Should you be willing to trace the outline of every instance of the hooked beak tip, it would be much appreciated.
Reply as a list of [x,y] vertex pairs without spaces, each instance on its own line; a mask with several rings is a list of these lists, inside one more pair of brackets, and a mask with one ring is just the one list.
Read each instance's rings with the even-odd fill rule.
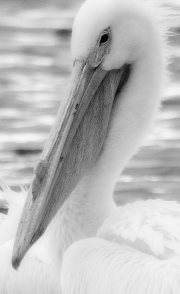
[[19,268],[21,261],[21,259],[19,257],[15,256],[13,256],[12,259],[12,265],[15,270],[17,270]]
[[23,246],[20,242],[19,244],[19,240],[18,237],[14,245],[14,249],[12,259],[12,265],[15,270],[17,270],[19,268],[20,264],[24,257],[26,253],[29,249],[42,235],[44,231],[44,230],[40,228],[41,229],[37,229],[34,234],[30,241],[31,242],[23,243]]

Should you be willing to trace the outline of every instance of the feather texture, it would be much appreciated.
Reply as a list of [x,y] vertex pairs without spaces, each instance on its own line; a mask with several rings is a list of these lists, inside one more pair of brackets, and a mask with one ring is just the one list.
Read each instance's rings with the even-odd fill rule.
[[141,294],[178,294],[180,285],[180,228],[179,224],[180,220],[180,205],[175,202],[165,202],[161,200],[150,200],[148,201],[140,201],[118,208],[114,214],[107,219],[97,233],[97,238],[91,238],[74,243],[67,251],[64,256],[63,266],[61,279],[63,294],[81,294],[85,293],[90,294],[107,294],[111,293],[115,294],[120,293],[132,294],[136,293]]

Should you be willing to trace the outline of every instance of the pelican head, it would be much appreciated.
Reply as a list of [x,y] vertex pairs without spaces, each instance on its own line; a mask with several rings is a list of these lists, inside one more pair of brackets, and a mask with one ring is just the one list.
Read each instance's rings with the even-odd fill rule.
[[83,177],[92,167],[100,162],[109,161],[108,168],[113,170],[117,177],[119,173],[129,159],[136,150],[141,140],[150,124],[159,104],[159,95],[162,82],[162,76],[164,65],[164,57],[162,53],[162,42],[163,32],[157,28],[159,20],[150,1],[124,0],[87,0],[81,8],[75,19],[72,35],[72,46],[73,66],[72,73],[66,96],[51,131],[40,160],[35,170],[33,179],[24,208],[14,246],[13,265],[16,269],[27,251],[41,236],[55,215]]

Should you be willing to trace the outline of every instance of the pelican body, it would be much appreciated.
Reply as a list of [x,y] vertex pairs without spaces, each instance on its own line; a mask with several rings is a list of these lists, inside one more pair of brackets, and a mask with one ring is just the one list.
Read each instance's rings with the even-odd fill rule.
[[[40,159],[35,169],[33,178],[19,224],[15,242],[11,240],[1,245],[0,250],[0,294],[20,294],[61,293],[61,274],[64,254],[71,245],[77,241],[95,236],[104,221],[114,211],[115,207],[112,195],[116,181],[129,160],[139,147],[140,143],[151,126],[159,107],[169,54],[166,41],[168,9],[163,7],[159,1],[139,0],[88,0],[83,4],[74,21],[71,44],[73,61],[72,73],[64,102],[59,111]],[[65,283],[62,289],[66,289]]]
[[145,201],[138,201],[116,209],[112,215],[106,220],[98,231],[95,237],[79,241],[70,246],[64,255],[61,277],[63,294],[99,293],[103,294],[107,294],[111,293],[115,294],[119,293],[132,294],[136,293],[141,294],[163,294],[168,293],[178,294],[180,285],[180,204],[172,201],[151,200]]

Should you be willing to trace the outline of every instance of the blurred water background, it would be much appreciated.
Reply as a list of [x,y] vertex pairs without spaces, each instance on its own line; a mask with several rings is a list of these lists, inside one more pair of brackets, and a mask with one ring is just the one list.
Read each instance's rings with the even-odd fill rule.
[[[14,187],[20,184],[26,184],[30,183],[34,167],[39,157],[64,94],[71,68],[70,41],[72,22],[82,0],[12,0],[0,0],[0,179]],[[160,113],[151,132],[144,142],[138,153],[130,162],[117,183],[114,194],[116,201],[120,204],[142,198],[161,198],[180,201],[180,18],[177,17],[171,24],[173,35],[169,38],[174,56],[170,68],[172,75],[171,83],[166,90]],[[175,0],[170,3],[180,12],[180,0]]]

